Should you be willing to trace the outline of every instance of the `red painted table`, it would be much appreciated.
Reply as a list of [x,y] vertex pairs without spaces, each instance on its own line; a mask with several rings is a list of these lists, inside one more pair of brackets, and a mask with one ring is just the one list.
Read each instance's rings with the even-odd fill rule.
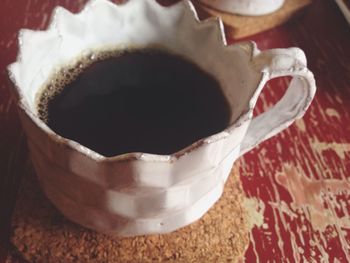
[[[256,218],[260,218],[250,232],[250,244],[245,254],[246,262],[350,262],[350,76],[350,27],[332,0],[314,0],[313,4],[300,16],[282,26],[249,38],[256,41],[260,49],[295,46],[301,47],[307,55],[309,66],[316,76],[318,91],[315,99],[307,114],[288,129],[244,156],[241,160],[241,179],[248,198],[253,201]],[[14,102],[10,93],[5,67],[15,59],[17,47],[16,36],[19,29],[25,27],[43,29],[47,24],[52,8],[58,4],[66,7],[73,11],[79,10],[85,1],[54,0],[48,1],[41,0],[21,1],[2,0],[0,5],[0,236],[2,242],[0,246],[0,262],[6,259],[7,251],[7,242],[11,210],[15,201],[19,170],[23,159],[27,158],[25,148],[22,144],[22,136]],[[270,82],[258,102],[257,113],[264,111],[280,98],[287,84],[287,78],[281,78]]]

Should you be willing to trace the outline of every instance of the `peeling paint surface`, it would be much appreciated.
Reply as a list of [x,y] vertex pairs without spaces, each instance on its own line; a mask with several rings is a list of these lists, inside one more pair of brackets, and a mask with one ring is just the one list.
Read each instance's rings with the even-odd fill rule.
[[[318,89],[316,98],[305,116],[279,135],[263,143],[240,159],[241,179],[247,196],[244,204],[251,216],[250,244],[245,254],[245,262],[350,262],[350,67],[350,37],[348,25],[333,1],[314,0],[312,5],[303,14],[282,26],[249,38],[257,42],[259,49],[296,46],[303,49],[307,55],[309,67],[315,73]],[[21,1],[1,0],[0,5],[0,177],[0,208],[9,211],[15,199],[16,179],[7,177],[16,167],[16,159],[20,151],[25,151],[18,146],[21,132],[9,83],[6,74],[5,67],[15,59],[17,47],[16,36],[20,28],[44,29],[47,24],[53,7],[59,4],[73,11],[78,11],[86,0],[71,1],[67,0],[35,0]],[[290,79],[280,78],[269,82],[259,100],[256,110],[257,115],[273,105],[282,95]],[[10,211],[1,216],[0,234],[6,225]],[[0,262],[7,255],[0,249]]]
[[[318,90],[314,101],[304,118],[297,121],[285,131],[261,145],[241,158],[241,178],[248,197],[265,202],[264,227],[252,228],[250,245],[245,255],[246,262],[350,262],[350,60],[350,38],[348,25],[332,2],[319,0],[314,3],[299,19],[268,32],[253,37],[260,48],[297,46],[302,48],[307,55],[309,67],[315,73]],[[257,105],[256,115],[264,111],[281,97],[288,82],[287,77],[270,81]]]

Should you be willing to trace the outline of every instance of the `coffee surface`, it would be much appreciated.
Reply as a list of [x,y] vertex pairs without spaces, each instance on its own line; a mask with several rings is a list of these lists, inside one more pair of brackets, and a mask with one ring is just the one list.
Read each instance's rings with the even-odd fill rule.
[[[124,52],[108,56],[104,55],[103,59],[97,59],[85,67],[80,65],[83,70],[73,78],[69,74],[70,70],[63,70],[55,85],[47,85],[39,98],[38,111],[40,116],[52,130],[62,136],[78,142],[83,145],[105,156],[113,156],[125,153],[136,152],[159,154],[172,154],[190,145],[197,140],[221,131],[228,126],[231,114],[229,106],[216,79],[202,70],[198,66],[183,58],[161,50],[149,48]],[[67,81],[62,81],[65,77],[71,80]]]

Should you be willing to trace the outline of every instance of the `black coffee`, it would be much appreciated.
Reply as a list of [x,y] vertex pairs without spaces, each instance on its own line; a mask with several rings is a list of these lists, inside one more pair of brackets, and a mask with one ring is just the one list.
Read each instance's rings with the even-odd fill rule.
[[170,154],[178,151],[188,146],[197,140],[221,131],[228,126],[230,118],[230,109],[217,81],[211,76],[192,63],[178,56],[156,49],[144,49],[118,53],[104,53],[97,57],[91,57],[90,63],[83,62],[78,66],[63,70],[57,78],[53,80],[52,84],[46,87],[39,99],[38,111],[40,116],[52,130],[64,137],[71,139],[105,156],[112,156],[132,152],[142,152],[158,154]]

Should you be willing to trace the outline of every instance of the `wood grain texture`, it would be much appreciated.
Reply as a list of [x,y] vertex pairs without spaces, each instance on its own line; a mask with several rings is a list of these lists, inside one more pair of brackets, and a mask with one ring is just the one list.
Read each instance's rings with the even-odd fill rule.
[[[287,130],[245,155],[241,160],[241,178],[246,195],[257,200],[256,213],[264,216],[264,222],[254,227],[250,235],[250,245],[245,254],[246,262],[349,262],[350,232],[349,216],[350,210],[350,191],[349,187],[350,167],[350,28],[334,2],[330,0],[314,0],[313,4],[299,17],[282,26],[251,37],[258,45],[260,49],[295,46],[301,47],[307,55],[310,69],[314,72],[318,86],[316,98],[305,117]],[[85,1],[54,0],[50,1],[32,0],[24,2],[5,0],[0,2],[0,166],[0,238],[6,241],[6,233],[9,229],[9,217],[14,203],[16,190],[20,179],[20,170],[23,165],[21,154],[25,154],[25,147],[21,145],[21,130],[18,120],[5,69],[6,65],[14,61],[17,48],[16,38],[18,30],[23,27],[36,28],[44,28],[48,21],[52,8],[59,3],[73,11],[79,10]],[[288,78],[281,78],[269,82],[258,103],[256,113],[264,111],[280,98],[287,84]],[[0,258],[5,256],[3,245]],[[11,262],[24,262],[16,259]]]

